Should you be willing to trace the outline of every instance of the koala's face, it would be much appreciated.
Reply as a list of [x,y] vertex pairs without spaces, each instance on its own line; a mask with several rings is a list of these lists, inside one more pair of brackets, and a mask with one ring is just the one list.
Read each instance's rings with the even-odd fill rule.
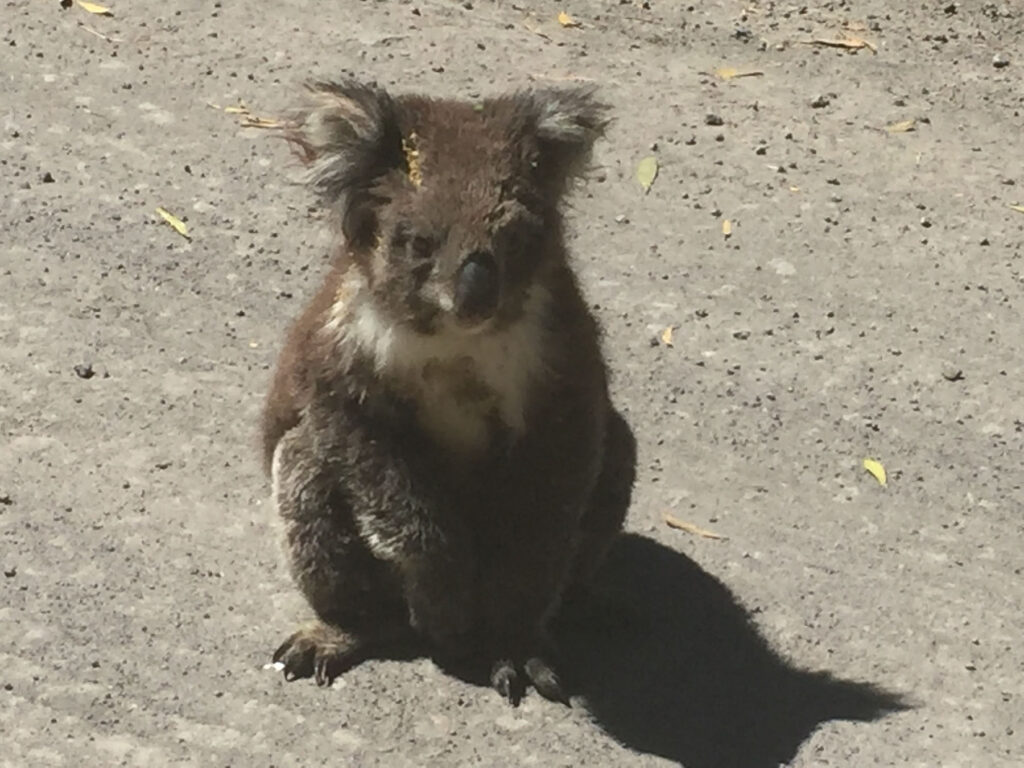
[[368,262],[372,289],[396,319],[406,320],[423,332],[445,326],[468,330],[484,328],[500,314],[511,312],[519,305],[544,255],[545,214],[531,210],[520,201],[486,197],[475,204],[433,192],[421,193],[384,207],[379,216],[380,238]]
[[558,205],[569,178],[587,161],[592,143],[604,127],[603,109],[587,91],[529,92],[473,104],[413,97],[391,98],[377,88],[350,84],[313,86],[315,106],[300,115],[291,137],[313,166],[314,182],[335,210],[352,253],[381,309],[393,319],[428,334],[448,328],[474,333],[515,319],[539,273],[563,258]]
[[478,110],[467,104],[414,101],[403,105],[407,127],[402,149],[407,163],[381,180],[377,187],[384,201],[374,211],[377,241],[368,265],[373,287],[395,316],[409,320],[423,331],[443,325],[472,331],[490,325],[497,317],[514,313],[544,259],[555,258],[546,236],[558,237],[557,200],[546,194],[536,139],[515,123],[516,113],[505,104],[483,104]]

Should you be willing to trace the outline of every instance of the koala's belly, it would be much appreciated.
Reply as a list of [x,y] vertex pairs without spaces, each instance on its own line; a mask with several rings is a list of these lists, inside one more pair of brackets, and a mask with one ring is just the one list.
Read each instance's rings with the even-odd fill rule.
[[417,416],[420,426],[442,447],[460,455],[470,455],[487,450],[493,429],[500,424],[507,427],[506,418],[516,421],[516,416],[505,414],[507,393],[496,391],[490,383],[482,380],[478,368],[470,357],[452,361],[429,361],[422,369],[416,394]]

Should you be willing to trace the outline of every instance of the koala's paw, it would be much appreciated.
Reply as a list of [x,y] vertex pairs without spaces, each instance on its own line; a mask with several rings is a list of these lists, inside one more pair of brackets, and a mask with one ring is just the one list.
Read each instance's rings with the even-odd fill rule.
[[282,665],[285,678],[290,681],[301,678],[313,677],[319,686],[328,686],[338,676],[358,663],[364,656],[364,643],[357,638],[339,629],[316,622],[302,627],[285,640],[274,653],[273,662]]
[[569,705],[569,700],[556,672],[545,660],[538,656],[533,656],[520,663],[505,659],[494,662],[490,678],[492,687],[513,706],[518,706],[528,684],[532,684],[535,690],[543,697],[548,700]]

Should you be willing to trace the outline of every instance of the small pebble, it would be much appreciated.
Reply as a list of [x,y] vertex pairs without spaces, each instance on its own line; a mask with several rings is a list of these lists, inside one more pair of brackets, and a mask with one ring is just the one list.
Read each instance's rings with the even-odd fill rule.
[[830,98],[826,95],[822,94],[817,96],[809,103],[812,108],[822,108],[827,107],[830,103]]
[[992,61],[992,65],[996,68],[1002,68],[1007,67],[1010,63],[1009,57],[1005,54],[1000,52],[994,55]]
[[12,578],[16,576],[17,572],[17,568],[13,566],[4,570],[4,576],[8,578]]
[[721,116],[713,113],[708,113],[705,118],[705,124],[711,126],[720,126],[724,125],[724,121]]
[[941,373],[944,379],[952,382],[962,380],[964,377],[963,370],[950,363],[947,363],[942,366]]
[[91,363],[85,363],[83,364],[76,364],[73,370],[78,377],[84,379],[90,379],[96,374]]

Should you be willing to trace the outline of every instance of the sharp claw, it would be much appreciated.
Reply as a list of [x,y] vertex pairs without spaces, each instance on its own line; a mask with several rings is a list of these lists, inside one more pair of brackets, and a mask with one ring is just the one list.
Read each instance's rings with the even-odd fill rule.
[[521,700],[520,680],[515,668],[510,661],[500,661],[494,664],[491,675],[492,687],[515,708]]
[[533,684],[538,693],[546,699],[568,705],[570,702],[562,686],[558,676],[544,660],[536,657],[527,660],[524,666],[524,672]]
[[290,637],[277,648],[273,655],[272,660],[275,663],[280,662],[282,658],[291,646],[292,642]]

